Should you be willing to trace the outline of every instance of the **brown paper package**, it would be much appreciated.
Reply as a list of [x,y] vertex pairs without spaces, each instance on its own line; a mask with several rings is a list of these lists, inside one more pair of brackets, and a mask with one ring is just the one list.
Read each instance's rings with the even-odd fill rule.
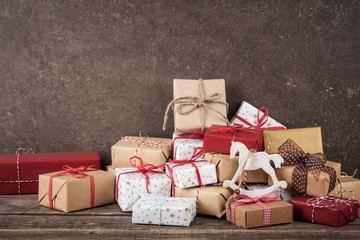
[[[235,221],[236,225],[245,228],[253,228],[262,226],[263,216],[263,208],[253,203],[247,204],[235,207]],[[290,223],[293,221],[293,206],[289,203],[282,201],[278,200],[278,201],[269,202],[265,203],[267,205],[271,207],[270,224],[271,225]],[[226,213],[227,221],[230,221],[230,209]]]
[[[201,131],[202,124],[201,119],[201,112],[200,108],[196,109],[188,115],[182,115],[177,112],[178,104],[176,104],[174,111],[174,123],[175,133],[179,134],[186,133],[192,133],[196,131]],[[174,79],[173,86],[173,98],[188,97],[190,96],[199,97],[199,80]],[[222,95],[220,100],[226,102],[225,81],[224,79],[213,79],[209,80],[203,80],[206,98],[215,93],[219,93]],[[211,126],[212,124],[225,125],[227,124],[225,120],[217,113],[211,110],[207,109],[205,115],[205,130]],[[227,110],[225,105],[221,104],[211,104],[211,107],[223,114],[226,118],[227,114]]]
[[[91,186],[89,177],[81,178],[74,178],[69,174],[58,176],[53,178],[52,187],[52,196],[54,209],[56,209],[67,213],[68,212],[89,208],[91,207]],[[112,203],[114,202],[114,174],[106,171],[96,170],[98,171],[85,171],[86,174],[94,176],[95,186],[95,198],[94,205],[99,206]],[[38,204],[50,208],[48,194],[50,177],[59,172],[57,172],[39,175],[39,183]]]
[[[158,165],[165,164],[171,153],[172,139],[160,138],[149,138],[151,137],[145,139],[147,140],[156,141],[160,141],[164,143],[163,148],[159,148],[147,146],[143,144],[140,145],[139,150],[137,156],[143,158],[144,164],[148,163],[149,164]],[[118,168],[133,167],[130,163],[130,158],[135,155],[135,150],[137,146],[137,142],[133,142],[123,141],[119,140],[116,144],[111,147],[112,165],[114,168]],[[137,139],[140,137],[132,137]]]
[[[232,190],[226,189],[221,186],[206,186],[202,188],[201,187],[198,198],[199,214],[214,216],[225,210],[225,204],[228,198],[232,195]],[[197,190],[198,192],[198,187],[183,189],[176,187],[175,190],[176,197],[196,198]]]
[[107,165],[106,167],[106,171],[113,173],[115,173],[115,168],[111,165]]
[[[324,172],[320,173],[318,181],[316,181],[316,180],[310,172],[308,172],[307,179],[307,190],[306,190],[308,195],[317,196],[321,197],[327,195],[329,192],[329,186],[330,178],[328,174]],[[278,180],[283,180],[287,182],[288,184],[288,189],[291,189],[292,175],[294,168],[298,165],[293,165],[289,166],[283,166],[280,168],[275,170],[276,175]],[[330,161],[328,161],[324,164],[327,166],[332,167],[336,170],[336,177],[338,178],[340,177],[341,167],[341,163],[334,162]],[[268,180],[268,184],[271,185],[274,183],[269,175]]]
[[[360,179],[358,179],[350,177],[340,177],[340,181],[341,185],[339,183],[335,186],[334,190],[329,193],[330,194],[334,194],[338,192],[342,189],[343,190],[349,190],[354,192],[355,193],[355,197],[354,199],[358,200],[360,203]],[[341,193],[334,195],[338,197],[348,198],[352,198],[353,196],[353,194],[349,192],[343,192],[345,193]]]
[[[223,182],[226,180],[232,180],[232,179],[236,172],[238,167],[238,156],[237,156],[233,159],[230,158],[230,155],[213,153],[206,153],[205,156],[205,160],[212,163],[216,165],[216,167],[218,182]],[[268,181],[268,175],[261,169],[257,169],[259,170],[247,171],[246,172],[247,176],[246,178],[246,182],[249,183],[267,183]]]

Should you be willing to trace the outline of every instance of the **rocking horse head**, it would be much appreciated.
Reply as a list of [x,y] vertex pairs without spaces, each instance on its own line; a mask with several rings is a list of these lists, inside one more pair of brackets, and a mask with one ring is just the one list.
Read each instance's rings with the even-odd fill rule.
[[230,153],[230,157],[231,159],[235,157],[235,156],[239,151],[239,155],[242,155],[242,153],[248,153],[249,151],[248,149],[243,143],[239,142],[232,141],[231,144]]

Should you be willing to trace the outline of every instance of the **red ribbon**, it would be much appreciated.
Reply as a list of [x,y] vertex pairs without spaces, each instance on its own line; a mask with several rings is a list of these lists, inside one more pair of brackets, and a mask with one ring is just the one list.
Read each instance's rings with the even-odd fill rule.
[[193,134],[189,135],[178,136],[174,138],[173,142],[172,147],[171,153],[173,154],[174,152],[174,144],[176,140],[181,139],[203,139],[204,137],[204,133],[194,132]]
[[83,172],[88,171],[97,171],[97,169],[95,169],[91,168],[95,166],[96,165],[86,166],[88,167],[81,166],[77,168],[73,168],[67,165],[64,165],[63,168],[64,170],[50,177],[49,184],[48,197],[49,195],[49,202],[50,208],[53,208],[52,193],[52,182],[55,177],[67,174],[71,174],[71,177],[78,178],[83,178],[88,177],[90,178],[91,188],[91,207],[94,207],[95,197],[95,184],[94,177]]
[[171,168],[171,167],[166,164],[167,169],[168,169],[172,184],[173,197],[175,197],[175,184],[174,179],[173,170],[175,167],[182,166],[187,164],[191,164],[195,169],[196,174],[198,182],[198,185],[201,186],[202,184],[201,178],[198,167],[197,166],[195,163],[198,162],[208,162],[205,160],[197,160],[205,154],[205,152],[203,148],[201,147],[197,147],[194,151],[193,155],[190,159],[178,160],[169,160],[168,163],[175,163],[176,165]]
[[[235,117],[241,121],[248,125],[252,128],[257,129],[277,130],[287,129],[286,128],[282,126],[264,127],[263,126],[267,123],[268,119],[268,109],[265,107],[260,107],[262,108],[258,109],[257,120],[257,125],[254,125],[249,122],[243,118],[237,115]],[[266,111],[260,119],[260,113],[263,109]],[[241,126],[243,126],[242,124]]]
[[[118,203],[118,184],[120,179],[120,175],[125,174],[138,173],[142,173],[140,174],[144,175],[146,183],[146,189],[147,193],[149,193],[148,186],[150,178],[149,177],[147,174],[147,173],[152,172],[150,173],[164,174],[166,173],[160,170],[156,171],[155,169],[159,169],[163,168],[165,164],[155,166],[151,164],[145,164],[143,163],[143,159],[137,156],[134,156],[130,158],[130,163],[133,167],[137,169],[137,170],[126,172],[120,173],[117,178],[116,183],[116,200]],[[132,159],[139,160],[140,165],[136,165],[136,161],[134,164]]]

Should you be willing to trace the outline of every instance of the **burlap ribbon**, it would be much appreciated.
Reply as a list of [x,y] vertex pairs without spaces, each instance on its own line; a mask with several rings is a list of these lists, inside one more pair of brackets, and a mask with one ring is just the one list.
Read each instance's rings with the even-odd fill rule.
[[181,115],[188,115],[199,108],[201,112],[200,118],[201,122],[201,132],[204,132],[205,124],[205,117],[207,109],[211,110],[215,112],[224,119],[228,126],[229,122],[226,116],[211,106],[213,104],[221,104],[226,106],[226,113],[228,110],[228,103],[221,100],[222,94],[218,93],[214,93],[209,96],[206,96],[204,88],[204,84],[202,79],[199,79],[199,92],[198,96],[192,96],[180,97],[172,100],[168,105],[164,114],[163,129],[164,131],[166,128],[166,124],[168,119],[168,115],[170,108],[174,110],[177,104],[177,112]]
[[333,190],[335,186],[336,180],[336,172],[334,168],[323,165],[327,161],[325,157],[322,153],[314,153],[316,154],[305,153],[293,140],[289,139],[278,148],[279,154],[283,157],[284,161],[283,166],[299,164],[300,165],[296,166],[292,174],[292,188],[297,192],[302,194],[306,194],[307,184],[307,176],[309,171],[314,178],[318,181],[321,171],[327,173],[330,177],[329,188],[329,192]]

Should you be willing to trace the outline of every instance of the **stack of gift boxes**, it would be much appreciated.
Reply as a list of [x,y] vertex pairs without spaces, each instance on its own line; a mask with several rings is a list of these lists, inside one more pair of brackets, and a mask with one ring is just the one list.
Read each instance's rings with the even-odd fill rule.
[[[116,201],[122,211],[132,212],[132,223],[189,226],[197,214],[221,218],[225,213],[227,221],[245,228],[250,228],[291,222],[295,219],[335,226],[341,226],[357,218],[360,195],[360,180],[341,174],[341,164],[327,159],[323,153],[321,127],[289,129],[270,117],[267,109],[263,107],[258,109],[244,101],[230,122],[227,118],[228,103],[226,103],[225,80],[221,79],[205,80],[189,80],[175,79],[173,83],[173,99],[167,107],[164,118],[164,130],[171,108],[174,113],[174,132],[172,139],[148,137],[143,131],[137,136],[125,136],[111,147],[112,164],[104,171],[100,170],[100,158],[96,152],[71,153],[20,153],[0,156],[0,194],[38,193],[38,204],[44,206],[67,212],[69,212],[112,203]],[[240,193],[239,189],[225,188],[222,183],[232,180],[239,167],[239,156],[230,157],[230,149],[233,142],[241,142],[252,152],[264,151],[268,154],[279,154],[284,161],[279,168],[274,168],[278,181],[287,181],[287,189],[279,188],[270,193],[255,198]],[[237,185],[250,191],[267,190],[274,180],[261,169],[244,171]]]

